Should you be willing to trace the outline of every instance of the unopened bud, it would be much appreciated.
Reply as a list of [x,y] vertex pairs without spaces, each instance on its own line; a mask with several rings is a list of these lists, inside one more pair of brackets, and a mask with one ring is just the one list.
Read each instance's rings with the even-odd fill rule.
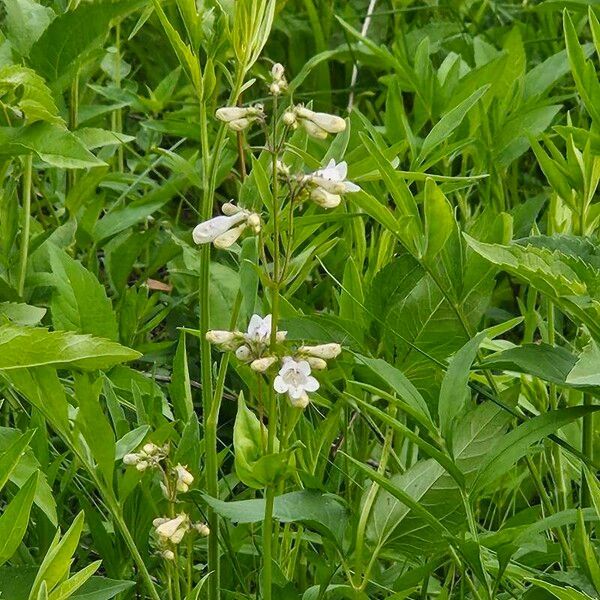
[[242,345],[235,352],[237,359],[243,362],[247,362],[251,357],[251,349],[244,345]]
[[250,366],[253,370],[260,373],[264,372],[277,362],[277,357],[273,356],[268,356],[270,357],[265,357],[257,359],[252,362]]

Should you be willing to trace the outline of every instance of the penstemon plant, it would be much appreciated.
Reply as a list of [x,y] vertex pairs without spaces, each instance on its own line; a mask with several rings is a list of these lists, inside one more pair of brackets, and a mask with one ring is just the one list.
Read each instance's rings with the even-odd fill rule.
[[[273,543],[279,537],[273,517],[275,494],[285,486],[286,479],[293,474],[294,446],[288,447],[288,442],[300,411],[310,404],[309,394],[319,389],[319,383],[312,373],[327,368],[327,360],[335,359],[342,351],[341,345],[332,342],[315,346],[291,344],[286,341],[286,331],[279,329],[281,296],[285,293],[284,285],[292,286],[299,275],[290,271],[295,259],[293,252],[293,222],[305,202],[313,202],[322,208],[333,209],[339,205],[344,194],[359,191],[359,186],[347,180],[347,164],[332,159],[322,168],[312,172],[293,171],[284,161],[290,137],[300,125],[309,136],[319,139],[345,131],[346,121],[335,115],[314,111],[288,101],[286,106],[280,106],[287,88],[283,65],[276,63],[272,67],[269,89],[272,99],[272,110],[269,121],[263,105],[244,107],[229,106],[218,109],[215,115],[232,131],[241,132],[256,124],[261,126],[265,139],[265,152],[270,158],[270,203],[264,205],[268,212],[266,220],[261,214],[230,201],[222,206],[223,216],[216,216],[197,225],[192,232],[196,244],[212,244],[219,249],[229,249],[246,232],[258,237],[261,275],[265,302],[270,305],[271,313],[263,317],[253,314],[245,333],[237,330],[209,330],[204,335],[205,339],[223,351],[234,353],[237,360],[248,365],[256,375],[256,398],[248,398],[268,424],[255,423],[261,435],[249,439],[242,434],[234,446],[238,478],[251,487],[264,488],[265,505],[262,540],[262,595],[267,600],[272,599],[273,561]],[[249,419],[241,393],[237,421]],[[277,399],[283,396],[287,399],[290,411]],[[253,456],[250,465],[247,455]],[[281,215],[286,215],[285,226]]]

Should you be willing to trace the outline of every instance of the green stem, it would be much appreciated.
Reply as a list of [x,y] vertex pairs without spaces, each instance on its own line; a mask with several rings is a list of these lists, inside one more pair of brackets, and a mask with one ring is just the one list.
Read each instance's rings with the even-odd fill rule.
[[[594,412],[583,416],[582,439],[582,453],[591,459],[593,459],[593,446],[594,424]],[[589,487],[586,483],[585,475],[583,466],[582,465],[581,480],[581,507],[583,508],[591,506],[591,491]],[[583,402],[584,406],[591,406],[593,403],[593,396],[587,393],[583,395]]]
[[25,157],[23,177],[23,227],[21,237],[21,241],[19,267],[18,290],[19,296],[23,297],[26,275],[29,244],[30,228],[31,198],[32,176],[32,155],[30,154]]
[[263,600],[272,600],[272,550],[273,528],[273,513],[275,493],[275,486],[267,486],[266,491],[265,515],[263,527]]

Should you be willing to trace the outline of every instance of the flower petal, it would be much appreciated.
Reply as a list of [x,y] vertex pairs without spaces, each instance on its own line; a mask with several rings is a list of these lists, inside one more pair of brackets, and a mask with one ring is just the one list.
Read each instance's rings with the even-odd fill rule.
[[320,385],[317,379],[311,376],[308,376],[304,384],[304,389],[308,392],[314,392],[318,390],[320,386]]
[[275,391],[280,394],[283,394],[287,392],[289,387],[281,375],[277,375],[274,380],[274,382],[273,386]]

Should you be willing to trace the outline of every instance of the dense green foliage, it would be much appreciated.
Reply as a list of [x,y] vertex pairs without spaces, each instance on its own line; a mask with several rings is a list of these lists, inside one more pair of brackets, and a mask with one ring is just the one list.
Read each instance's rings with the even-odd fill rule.
[[2,0],[0,61],[0,600],[208,600],[466,599],[587,600],[600,597],[600,418],[594,418],[600,389],[600,111],[600,23],[592,0],[546,0],[542,2],[353,0]]

